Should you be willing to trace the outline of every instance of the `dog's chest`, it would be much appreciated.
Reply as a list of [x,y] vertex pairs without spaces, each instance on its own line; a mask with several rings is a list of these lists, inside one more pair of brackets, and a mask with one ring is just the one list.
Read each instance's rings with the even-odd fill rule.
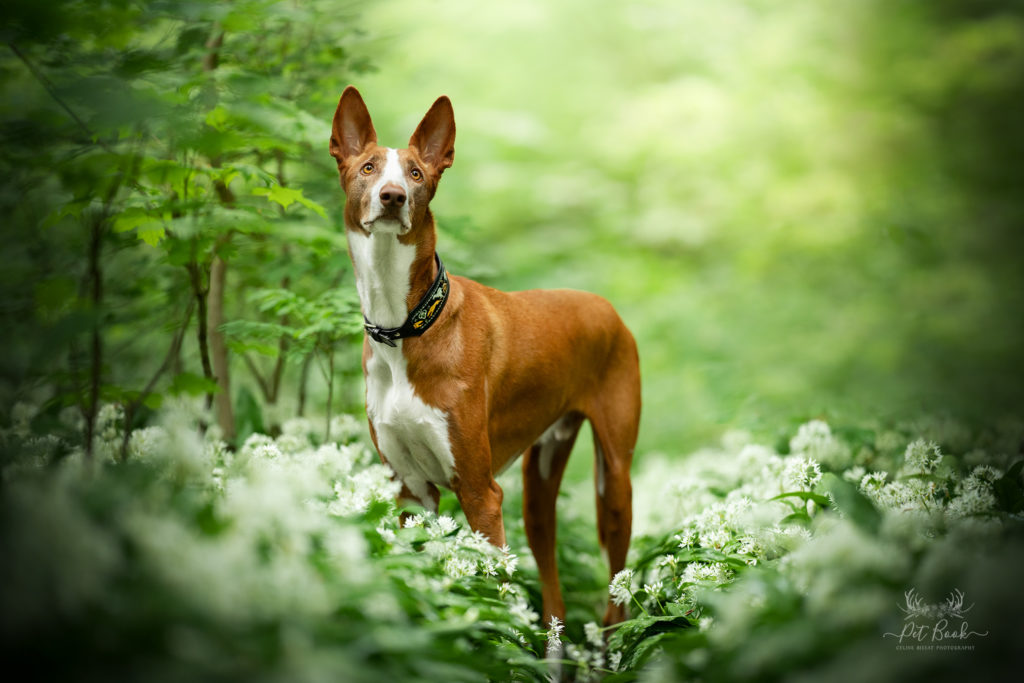
[[397,475],[411,492],[425,502],[427,482],[448,487],[454,470],[454,461],[448,436],[448,418],[443,411],[424,402],[417,394],[407,375],[407,367],[400,341],[397,348],[376,346],[366,365],[366,404],[368,417],[375,430],[380,451]]

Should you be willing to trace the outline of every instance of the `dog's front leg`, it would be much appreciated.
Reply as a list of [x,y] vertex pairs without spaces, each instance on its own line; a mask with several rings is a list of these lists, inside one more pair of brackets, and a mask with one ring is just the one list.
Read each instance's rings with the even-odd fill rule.
[[[417,496],[403,481],[401,490],[395,501],[399,508],[405,507],[409,505],[419,505],[428,511],[437,514],[439,505],[440,491],[436,486],[428,482],[422,485],[422,488],[426,489],[426,495]],[[404,511],[400,513],[399,520],[401,526],[404,527],[406,522],[412,515],[411,513]],[[387,464],[386,460],[383,461]]]
[[477,432],[469,434],[452,445],[456,470],[456,474],[452,482],[452,488],[458,499],[471,529],[480,532],[495,546],[502,547],[506,544],[502,513],[503,491],[495,479],[491,470],[491,455],[489,442],[485,428]]
[[[420,505],[426,510],[435,514],[438,512],[440,492],[437,486],[429,482],[419,482],[415,493],[406,482],[395,473],[393,478],[401,484],[401,488],[395,502],[397,507],[401,508],[410,505]],[[377,433],[371,420],[369,426],[371,439],[383,464],[391,467],[391,464],[380,448]],[[399,526],[404,527],[406,522],[413,514],[403,511],[399,517]]]

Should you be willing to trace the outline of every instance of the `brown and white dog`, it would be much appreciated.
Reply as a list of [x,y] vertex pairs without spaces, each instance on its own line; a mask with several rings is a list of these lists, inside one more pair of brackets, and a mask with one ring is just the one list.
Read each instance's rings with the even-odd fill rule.
[[[470,526],[498,546],[506,544],[501,509],[503,493],[494,477],[523,453],[525,527],[542,583],[544,621],[566,617],[555,563],[556,498],[567,460],[582,422],[589,419],[594,434],[598,534],[610,566],[610,577],[624,568],[631,534],[630,466],[637,435],[641,401],[638,356],[635,341],[611,305],[598,295],[568,290],[539,290],[505,293],[454,275],[449,280],[435,254],[436,228],[429,206],[443,171],[453,163],[455,126],[451,101],[443,95],[432,105],[404,149],[380,147],[367,109],[358,91],[350,85],[341,96],[334,118],[330,146],[347,199],[343,217],[361,305],[367,324],[363,355],[367,411],[373,443],[402,484],[400,498],[437,511],[440,485],[455,492]],[[625,609],[609,602],[604,620],[607,625],[625,619]]]

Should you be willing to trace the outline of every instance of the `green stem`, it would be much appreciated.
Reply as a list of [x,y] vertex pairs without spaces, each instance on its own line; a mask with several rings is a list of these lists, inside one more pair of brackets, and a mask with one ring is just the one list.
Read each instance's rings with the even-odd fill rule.
[[643,605],[635,598],[635,593],[631,592],[631,597],[633,601],[640,609],[646,616],[650,616],[649,612],[645,609]]
[[328,389],[326,416],[325,443],[329,442],[331,425],[333,396],[334,374],[334,349],[333,346],[329,349],[328,356],[328,375],[327,379]]

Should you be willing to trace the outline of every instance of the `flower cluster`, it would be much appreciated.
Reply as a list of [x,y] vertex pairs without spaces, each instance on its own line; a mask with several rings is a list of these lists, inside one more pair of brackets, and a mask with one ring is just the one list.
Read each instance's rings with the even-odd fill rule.
[[839,468],[845,466],[850,458],[850,448],[838,438],[833,435],[828,424],[821,420],[812,420],[799,427],[797,433],[790,441],[790,452],[801,455],[813,462],[820,463],[833,468]]
[[391,546],[390,553],[407,553],[413,551],[414,542],[421,540],[421,550],[443,566],[447,579],[436,583],[434,587],[438,589],[448,589],[452,580],[468,577],[511,577],[516,571],[518,557],[506,546],[499,548],[490,543],[486,537],[459,524],[449,515],[436,516],[428,511],[408,517],[405,521],[403,529],[412,530],[420,529],[425,533],[425,540],[420,536],[401,536],[393,529],[382,526],[377,528],[383,540]]
[[[735,586],[748,586],[761,570],[778,574],[781,587],[800,595],[809,613],[852,627],[872,621],[892,603],[890,582],[911,572],[916,553],[933,545],[934,539],[966,522],[976,534],[980,525],[998,527],[1000,516],[995,488],[1006,471],[990,464],[978,464],[967,470],[932,440],[902,436],[895,429],[878,433],[877,444],[847,445],[821,420],[800,426],[785,455],[732,434],[723,440],[723,448],[701,450],[679,463],[656,457],[644,464],[636,477],[653,492],[643,499],[657,501],[660,510],[641,501],[633,523],[644,535],[640,540],[643,560],[616,574],[608,588],[614,603],[631,606],[637,620],[681,614],[707,632],[712,642],[727,643],[731,631],[767,605],[764,589],[742,598]],[[628,656],[631,643],[613,638],[608,656]],[[706,613],[710,606],[717,606],[715,620]],[[974,460],[986,459],[972,450]]]
[[[400,514],[394,503],[400,485],[372,451],[358,422],[349,415],[335,418],[327,444],[316,424],[304,419],[286,421],[277,437],[253,433],[234,451],[213,430],[198,431],[196,407],[166,407],[157,424],[136,430],[125,441],[122,412],[108,406],[101,411],[92,463],[65,444],[55,435],[32,435],[33,409],[22,405],[0,437],[24,456],[4,462],[0,541],[12,562],[0,567],[0,595],[9,632],[32,632],[53,620],[78,626],[105,614],[103,603],[189,616],[186,622],[238,633],[238,625],[281,623],[282,678],[316,678],[308,643],[332,641],[348,662],[365,656],[366,647],[413,675],[423,662],[471,661],[492,677],[534,678],[572,666],[575,681],[597,680],[607,672],[631,672],[643,667],[670,635],[681,640],[657,655],[677,667],[675,678],[702,677],[710,660],[755,656],[758,647],[734,649],[760,637],[752,624],[805,619],[829,632],[865,632],[892,608],[894,587],[910,580],[919,564],[944,572],[966,545],[997,537],[1002,527],[1021,521],[1012,499],[1021,469],[1009,457],[974,447],[963,458],[948,452],[942,434],[963,438],[949,422],[937,421],[923,435],[888,428],[853,445],[843,441],[820,419],[802,425],[781,453],[742,433],[727,434],[720,448],[706,448],[683,459],[640,455],[635,466],[634,533],[629,566],[611,578],[607,594],[633,617],[618,628],[572,623],[580,605],[570,607],[570,622],[541,623],[534,564],[521,525],[506,516],[507,547],[495,548],[442,499],[441,513]],[[570,593],[606,571],[594,550],[569,543],[559,548],[563,590]],[[593,502],[593,483],[569,484],[559,507],[560,528],[593,527],[580,510]],[[522,487],[514,473],[501,481],[510,508],[518,507]],[[167,640],[196,643],[217,641],[216,633],[167,633]],[[992,437],[986,444],[1016,442]]]

